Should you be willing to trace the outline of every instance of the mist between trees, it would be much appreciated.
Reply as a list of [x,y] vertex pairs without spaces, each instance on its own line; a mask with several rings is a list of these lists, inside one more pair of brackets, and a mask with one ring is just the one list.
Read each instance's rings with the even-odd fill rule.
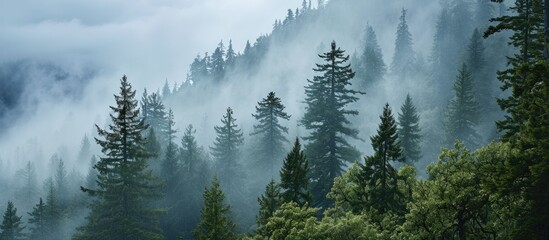
[[[24,145],[7,144],[16,131],[3,137],[0,158],[0,209],[5,209],[0,231],[0,239],[385,239],[478,238],[545,239],[549,237],[549,158],[548,146],[549,96],[548,64],[545,55],[544,2],[540,0],[495,1],[475,0],[415,1],[411,3],[351,0],[332,0],[313,3],[305,1],[297,8],[288,10],[285,17],[274,22],[272,31],[246,43],[243,51],[237,51],[231,40],[219,42],[212,52],[199,53],[190,64],[184,80],[172,82],[166,79],[162,88],[140,90],[130,74],[121,76],[119,82],[106,85],[114,100],[93,102],[89,108],[102,113],[94,119],[72,116],[66,118],[69,127],[46,139],[33,138]],[[23,61],[3,65],[1,75],[25,78],[24,68],[62,82],[75,77],[61,68]],[[0,100],[0,126],[9,126],[11,120],[26,121],[25,106],[44,110],[45,105],[27,103],[17,106],[14,95],[5,95]],[[86,71],[79,85],[67,87],[67,99],[76,99],[98,89],[92,88],[96,71]],[[77,134],[81,139],[77,145],[66,138]],[[36,128],[38,137],[50,132]],[[87,109],[63,109],[80,113]]]

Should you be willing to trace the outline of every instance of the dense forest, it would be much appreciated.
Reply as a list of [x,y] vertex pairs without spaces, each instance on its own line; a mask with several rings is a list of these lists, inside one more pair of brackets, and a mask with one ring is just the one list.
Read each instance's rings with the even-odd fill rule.
[[[40,142],[55,142],[64,132],[47,139],[35,139],[26,145],[0,152],[0,206],[3,216],[0,226],[0,240],[35,239],[415,239],[549,239],[549,1],[535,0],[416,0],[411,5],[360,0],[303,1],[297,8],[288,9],[285,17],[274,21],[272,31],[246,43],[242,51],[236,50],[231,39],[222,41],[209,52],[199,53],[188,67],[187,75],[174,83],[165,80],[155,82],[159,90],[138,89],[129,75],[120,76],[117,89],[108,89],[114,96],[94,125],[82,127],[76,149],[60,144],[53,153],[41,151]],[[25,69],[36,68],[55,77],[53,83],[64,84],[68,78],[75,78],[83,85],[93,73],[71,74],[50,65],[28,67],[29,63],[19,62],[0,65],[0,78],[16,87],[8,90],[0,85],[0,127],[7,128],[17,119],[14,100]],[[432,17],[425,17],[424,8],[437,13]],[[84,93],[82,89],[70,94],[73,99]],[[422,32],[425,36],[414,36],[412,32]],[[388,4],[378,10],[375,4]]]

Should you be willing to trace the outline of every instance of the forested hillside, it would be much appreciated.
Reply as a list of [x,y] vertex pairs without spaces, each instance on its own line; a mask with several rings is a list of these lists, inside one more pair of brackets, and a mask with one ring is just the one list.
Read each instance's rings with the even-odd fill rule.
[[[428,1],[334,0],[313,2],[304,0],[297,6],[290,6],[284,18],[274,20],[273,30],[243,44],[224,39],[210,49],[200,49],[180,80],[154,81],[155,89],[143,88],[133,82],[131,75],[120,76],[118,88],[94,90],[111,92],[114,96],[92,126],[80,126],[81,141],[76,148],[57,143],[69,134],[62,131],[48,139],[32,139],[25,145],[0,152],[0,207],[5,210],[0,228],[0,239],[375,239],[549,239],[549,67],[547,47],[549,6],[543,0],[452,0]],[[35,86],[49,94],[74,100],[92,89],[85,84],[101,71],[81,70],[75,72],[52,65],[21,61],[0,65],[0,126],[9,129],[12,122],[26,121],[18,104],[28,92],[21,90],[38,83],[28,72],[47,77],[47,83]],[[44,143],[56,146],[56,151],[42,150]]]

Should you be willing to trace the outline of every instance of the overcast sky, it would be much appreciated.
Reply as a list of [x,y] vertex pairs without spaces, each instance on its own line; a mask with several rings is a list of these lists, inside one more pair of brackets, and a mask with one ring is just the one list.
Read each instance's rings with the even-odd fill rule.
[[0,62],[24,59],[32,59],[52,61],[69,68],[79,68],[83,65],[101,70],[108,75],[120,75],[124,73],[140,85],[158,88],[158,82],[168,78],[170,82],[183,80],[189,64],[198,53],[211,52],[221,39],[226,43],[232,39],[237,51],[242,51],[247,39],[252,42],[261,34],[270,32],[275,19],[284,17],[288,8],[294,9],[301,4],[301,0],[138,0],[132,1],[124,0],[2,0],[0,4],[0,45],[2,49],[0,56]]

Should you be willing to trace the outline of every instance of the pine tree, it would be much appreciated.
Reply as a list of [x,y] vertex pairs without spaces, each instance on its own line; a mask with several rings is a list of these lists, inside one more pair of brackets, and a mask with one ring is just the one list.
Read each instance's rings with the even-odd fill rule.
[[168,83],[168,81],[166,78],[165,83],[162,90],[162,99],[166,99],[167,98],[171,95],[171,91]]
[[224,76],[225,70],[225,59],[224,61],[225,54],[225,50],[222,40],[218,45],[211,57],[211,71],[212,79],[216,82],[217,82],[221,81]]
[[125,75],[121,78],[120,94],[115,96],[116,106],[110,108],[115,112],[111,116],[112,124],[109,125],[109,130],[105,130],[96,126],[99,136],[103,138],[95,140],[102,148],[102,152],[105,154],[95,166],[99,173],[97,181],[98,189],[90,189],[82,188],[82,190],[89,193],[97,198],[92,205],[90,214],[86,225],[81,228],[75,239],[162,239],[163,235],[158,226],[158,218],[164,211],[150,207],[150,201],[160,196],[160,185],[157,180],[147,168],[147,159],[151,156],[144,148],[145,141],[141,134],[146,128],[144,121],[140,119],[135,98],[135,93]]
[[283,203],[294,202],[301,206],[312,202],[312,196],[309,190],[309,181],[308,177],[309,171],[308,162],[301,148],[301,145],[297,137],[292,149],[288,154],[284,161],[282,169],[280,171],[280,175],[281,181],[280,186],[283,191],[281,195]]
[[517,48],[518,53],[508,57],[508,68],[498,73],[498,79],[503,83],[502,88],[503,91],[511,89],[512,95],[505,98],[498,99],[498,103],[501,108],[509,113],[503,120],[497,122],[498,129],[504,131],[504,139],[510,139],[519,133],[519,129],[529,117],[521,111],[522,97],[528,93],[527,89],[532,89],[538,82],[530,82],[532,85],[525,85],[525,78],[528,74],[525,72],[519,74],[517,70],[521,68],[524,64],[532,64],[537,60],[543,59],[544,45],[545,39],[543,21],[544,13],[543,2],[540,0],[516,0],[513,6],[509,10],[514,13],[510,16],[506,15],[495,18],[491,21],[499,23],[495,26],[490,26],[484,35],[486,37],[501,31],[509,30],[513,32],[509,44]]
[[173,111],[169,108],[167,119],[168,124],[166,132],[167,136],[168,142],[164,156],[162,168],[162,175],[167,182],[168,186],[167,191],[171,192],[173,189],[174,178],[178,169],[178,158],[177,147],[174,142],[174,138],[175,138],[174,134],[177,132],[174,128],[175,124],[174,120]]
[[422,136],[421,135],[421,130],[419,126],[419,116],[410,96],[408,94],[404,103],[401,108],[401,112],[398,116],[398,134],[403,152],[405,158],[407,163],[411,165],[413,162],[417,162],[421,157],[421,151],[420,144]]
[[16,192],[16,196],[20,205],[22,203],[30,208],[33,204],[32,199],[36,199],[38,194],[37,180],[36,171],[33,163],[28,161],[24,168],[18,171],[17,171],[16,175],[22,180],[22,185],[20,189]]
[[236,123],[236,120],[233,115],[233,110],[229,107],[221,120],[222,124],[221,126],[215,126],[214,128],[217,135],[214,142],[214,146],[210,148],[212,154],[215,159],[221,181],[227,186],[226,188],[228,193],[232,194],[235,187],[233,180],[237,175],[240,168],[239,163],[239,148],[243,141],[243,134]]
[[194,237],[201,240],[227,240],[236,239],[235,229],[235,225],[229,217],[230,210],[230,206],[224,203],[225,196],[220,187],[217,177],[215,177],[209,189],[205,189],[204,194],[204,204],[201,213],[201,220],[197,227],[193,232]]
[[471,74],[476,91],[476,98],[479,102],[479,106],[486,112],[490,111],[495,103],[495,98],[492,93],[493,85],[490,78],[486,75],[486,67],[487,63],[484,56],[485,47],[484,46],[482,36],[478,30],[479,29],[475,29],[469,43],[467,55],[467,66],[471,66],[470,67]]
[[503,90],[511,90],[511,95],[498,100],[498,104],[507,114],[504,120],[496,122],[498,129],[504,132],[503,141],[508,142],[519,152],[520,156],[505,162],[505,169],[500,177],[499,193],[526,200],[528,207],[524,210],[515,210],[512,215],[518,218],[519,225],[512,228],[513,238],[546,239],[549,235],[549,147],[549,108],[547,102],[549,98],[548,79],[549,67],[547,58],[547,41],[548,37],[547,24],[543,19],[547,16],[547,1],[535,0],[516,0],[510,10],[511,14],[490,20],[499,24],[492,26],[485,32],[485,37],[497,32],[511,30],[512,34],[509,40],[509,44],[517,48],[517,54],[508,57],[508,68],[498,73],[498,78],[503,84]]
[[236,54],[233,48],[232,41],[230,39],[226,54],[225,67],[226,69],[230,69],[234,67],[236,56]]
[[281,192],[281,188],[272,178],[268,185],[266,186],[265,193],[260,196],[258,200],[260,207],[259,213],[256,219],[259,226],[263,226],[267,223],[269,218],[273,215],[275,211],[279,209],[282,204],[282,200],[280,190]]
[[59,237],[61,234],[61,222],[63,215],[62,209],[60,209],[59,203],[56,197],[58,195],[55,186],[54,182],[51,178],[47,181],[48,193],[46,197],[45,210],[45,215],[47,220],[47,224],[49,231],[49,236],[54,239]]
[[391,71],[401,77],[406,78],[413,70],[413,64],[415,60],[414,52],[412,48],[412,42],[411,33],[409,32],[408,25],[406,20],[406,16],[407,10],[402,9],[399,23],[396,34],[395,47],[395,51],[393,56],[393,60],[391,66]]
[[399,201],[399,192],[397,183],[398,179],[397,172],[394,167],[394,164],[405,161],[398,137],[396,123],[391,111],[388,102],[383,109],[383,114],[380,116],[381,122],[377,131],[377,135],[370,137],[375,154],[365,158],[365,163],[362,167],[361,172],[362,179],[366,186],[368,193],[368,197],[367,208],[372,207],[380,213],[384,214],[388,212],[398,213],[402,214],[405,209],[405,205]]
[[460,140],[469,148],[475,148],[479,143],[479,137],[475,129],[478,119],[478,105],[475,98],[475,94],[471,74],[467,65],[463,64],[454,83],[454,98],[449,102],[447,112],[446,118],[444,123],[446,132],[446,142],[449,146],[456,140]]
[[78,161],[81,163],[88,161],[91,156],[91,144],[89,139],[87,135],[84,135],[84,136],[81,142],[80,149],[78,155]]
[[344,56],[344,51],[336,47],[336,43],[332,42],[330,51],[319,56],[324,60],[325,64],[318,64],[314,71],[323,74],[319,76],[315,76],[312,80],[308,80],[309,84],[305,89],[307,108],[301,123],[312,133],[304,139],[310,141],[306,146],[307,155],[310,160],[313,197],[315,201],[315,206],[328,207],[331,203],[326,199],[326,195],[330,190],[333,184],[333,179],[342,174],[344,163],[353,161],[359,157],[358,151],[346,141],[345,136],[357,139],[358,130],[350,128],[347,116],[358,115],[358,111],[344,108],[349,104],[358,101],[356,94],[364,94],[361,92],[349,89],[350,81],[355,74],[349,65],[343,65],[349,60],[349,56]]
[[274,92],[270,92],[267,97],[262,100],[256,107],[256,113],[251,115],[257,120],[258,124],[254,125],[254,131],[250,135],[259,135],[260,138],[258,143],[257,152],[255,155],[258,159],[262,172],[269,172],[273,173],[276,165],[275,161],[276,161],[282,157],[284,153],[285,145],[288,141],[284,135],[288,133],[288,128],[283,126],[279,123],[279,119],[289,120],[290,116],[284,111],[285,107],[281,102],[280,98],[276,97]]
[[489,0],[476,0],[474,20],[477,27],[486,28],[489,23],[489,21],[493,16],[495,9],[493,3]]
[[86,176],[86,181],[85,188],[92,189],[98,188],[97,187],[97,178],[98,172],[95,168],[94,166],[98,163],[97,159],[95,155],[94,154],[91,158],[88,172]]
[[31,224],[29,238],[32,239],[49,239],[48,219],[46,210],[46,206],[41,197],[39,203],[34,206],[32,212],[28,213],[30,217],[27,223]]
[[197,55],[193,61],[190,66],[189,74],[189,78],[188,79],[190,83],[191,81],[193,85],[200,84],[200,82],[202,82],[206,81],[209,77],[209,62],[207,54],[207,52],[204,57]]
[[363,42],[363,50],[356,68],[356,76],[360,81],[361,88],[365,89],[369,83],[370,84],[377,82],[383,78],[383,76],[386,72],[386,66],[383,60],[383,56],[382,51],[378,43],[375,31],[371,25],[366,25],[365,38]]
[[57,164],[56,162],[56,167],[54,179],[56,188],[57,198],[61,207],[63,208],[67,207],[69,199],[68,200],[67,178],[67,172],[64,163],[63,159],[59,158]]
[[159,94],[153,93],[148,96],[147,104],[147,112],[142,115],[148,117],[144,118],[145,123],[149,125],[149,131],[153,131],[150,129],[154,129],[155,137],[161,146],[167,146],[168,138],[167,133],[168,129],[168,125],[167,112],[161,98]]
[[5,212],[3,216],[3,220],[0,226],[0,239],[5,240],[13,240],[26,239],[23,232],[24,228],[23,224],[21,220],[22,216],[17,216],[17,208],[15,208],[13,202],[9,201]]

